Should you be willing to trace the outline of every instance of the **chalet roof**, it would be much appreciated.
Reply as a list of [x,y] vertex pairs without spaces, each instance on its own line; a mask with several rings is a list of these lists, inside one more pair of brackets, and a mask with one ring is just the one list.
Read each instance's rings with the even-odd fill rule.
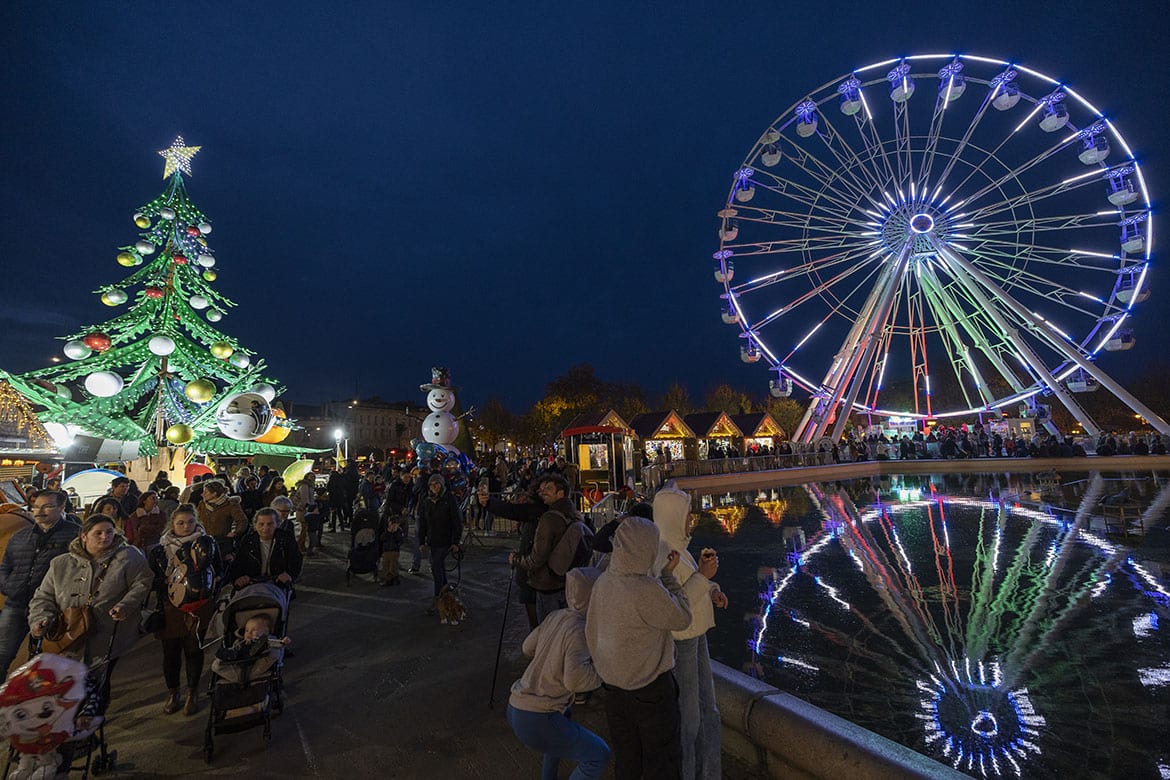
[[643,413],[633,418],[630,422],[630,426],[641,440],[660,438],[696,438],[694,432],[677,412],[670,410]]

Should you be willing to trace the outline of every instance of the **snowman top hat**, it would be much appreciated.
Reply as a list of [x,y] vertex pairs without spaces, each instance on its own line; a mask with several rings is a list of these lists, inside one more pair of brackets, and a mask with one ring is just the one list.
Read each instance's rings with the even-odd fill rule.
[[456,393],[461,388],[451,385],[449,368],[443,367],[432,367],[432,379],[431,383],[420,385],[420,390],[426,392],[436,389],[445,389]]

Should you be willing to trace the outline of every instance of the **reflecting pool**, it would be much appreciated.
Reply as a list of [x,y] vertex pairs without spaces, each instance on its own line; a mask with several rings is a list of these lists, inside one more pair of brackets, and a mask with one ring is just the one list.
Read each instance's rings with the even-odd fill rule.
[[[713,657],[975,777],[1170,777],[1170,591],[1139,558],[1162,555],[1170,494],[1168,475],[1064,474],[1038,486],[1045,476],[978,475],[891,477],[780,488],[736,494],[693,496],[698,516],[691,551],[710,545],[720,550],[721,566],[717,579],[733,603],[710,635]],[[1101,505],[1121,494],[1148,527],[1136,551],[1104,533]]]

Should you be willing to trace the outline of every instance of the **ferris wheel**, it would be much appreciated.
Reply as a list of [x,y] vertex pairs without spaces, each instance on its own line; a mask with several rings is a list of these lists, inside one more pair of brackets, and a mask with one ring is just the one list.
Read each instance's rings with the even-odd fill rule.
[[795,103],[768,126],[735,173],[725,202],[718,213],[720,246],[714,257],[725,323],[739,325],[742,360],[771,364],[773,395],[789,395],[796,384],[812,398],[794,439],[840,438],[850,416],[840,410],[921,419],[959,417],[1027,404],[1036,409],[1038,396],[1052,394],[1094,436],[1100,430],[1075,397],[1104,387],[1165,434],[1170,426],[1096,366],[1098,352],[1130,349],[1137,340],[1130,323],[1134,307],[1150,297],[1147,275],[1153,237],[1149,195],[1139,164],[1116,126],[1087,100],[1060,81],[1015,63],[971,55],[931,54],[877,62],[828,82]]

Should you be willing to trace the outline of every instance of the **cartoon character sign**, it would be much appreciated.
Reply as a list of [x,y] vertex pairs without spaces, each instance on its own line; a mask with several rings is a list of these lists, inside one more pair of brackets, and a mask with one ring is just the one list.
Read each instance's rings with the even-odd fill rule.
[[60,744],[78,737],[75,721],[78,705],[84,700],[87,670],[83,663],[52,654],[42,654],[25,664],[12,674],[0,689],[0,734],[7,738],[21,758],[18,767],[8,775],[10,779],[23,780],[54,777],[61,758],[56,749]]

